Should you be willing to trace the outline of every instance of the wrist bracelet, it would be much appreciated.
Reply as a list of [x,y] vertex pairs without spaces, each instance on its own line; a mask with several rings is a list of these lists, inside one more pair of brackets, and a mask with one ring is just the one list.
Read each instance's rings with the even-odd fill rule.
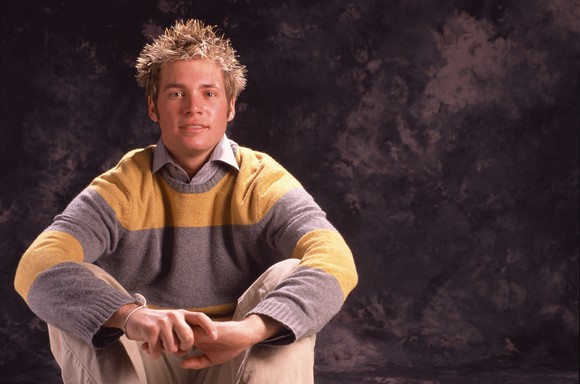
[[145,297],[140,294],[136,293],[138,294],[135,294],[136,303],[141,304],[138,307],[133,309],[127,316],[124,322],[122,329],[123,333],[127,336],[127,334],[126,327],[129,320],[133,314],[140,310],[144,308],[147,308],[147,305]]

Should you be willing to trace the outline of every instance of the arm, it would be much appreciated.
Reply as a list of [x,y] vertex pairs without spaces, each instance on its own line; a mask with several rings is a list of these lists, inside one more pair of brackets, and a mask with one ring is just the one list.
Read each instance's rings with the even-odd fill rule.
[[[36,315],[45,321],[98,347],[104,346],[120,336],[121,332],[112,335],[99,332],[104,322],[119,308],[134,301],[132,297],[115,289],[84,267],[82,263],[93,263],[102,256],[114,252],[123,233],[123,227],[119,224],[119,220],[126,222],[131,211],[131,205],[129,194],[122,183],[109,174],[104,174],[78,195],[44,232],[40,234],[22,257],[17,269],[15,279],[15,288]],[[114,197],[107,200],[95,188],[96,182],[102,191],[107,191]]]
[[240,147],[238,154],[241,166],[237,179],[232,202],[233,217],[241,224],[251,224],[259,235],[256,240],[257,247],[247,246],[259,252],[252,256],[264,270],[278,261],[290,257],[301,260],[299,267],[259,304],[246,313],[269,317],[283,325],[287,332],[279,337],[267,340],[261,344],[276,345],[287,344],[303,337],[317,333],[340,309],[345,299],[357,283],[358,279],[352,253],[343,238],[327,219],[325,213],[292,175],[268,155]]
[[317,333],[339,311],[347,297],[357,283],[357,273],[352,254],[344,239],[328,221],[325,214],[306,191],[301,188],[295,188],[288,191],[271,206],[265,228],[266,237],[277,251],[300,260],[299,267],[260,303],[248,312],[272,317],[280,322],[291,331],[291,335],[285,339],[280,339],[268,344],[284,344]]

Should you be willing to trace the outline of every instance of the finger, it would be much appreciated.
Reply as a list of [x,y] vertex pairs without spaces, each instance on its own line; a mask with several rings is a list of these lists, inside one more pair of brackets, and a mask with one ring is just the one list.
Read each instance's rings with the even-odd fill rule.
[[160,337],[159,339],[160,334],[157,332],[150,332],[144,336],[145,341],[141,345],[141,349],[150,355],[155,359],[159,358],[160,355],[163,348]]
[[183,322],[178,323],[174,324],[174,329],[175,337],[176,341],[177,353],[184,353],[192,347],[194,343],[194,334],[192,328],[188,324]]
[[198,312],[188,312],[185,316],[187,322],[191,325],[196,325],[201,327],[207,334],[211,339],[216,340],[218,336],[217,333],[217,329],[213,321],[206,315],[202,313]]
[[163,346],[162,341],[158,333],[157,337],[150,339],[148,343],[149,354],[155,359],[159,358],[163,350]]
[[161,328],[160,335],[160,340],[161,350],[166,352],[173,353],[177,352],[179,345],[178,346],[179,341],[176,339],[173,328],[170,324],[169,326],[165,326]]
[[201,355],[199,356],[193,357],[183,360],[181,364],[183,368],[187,369],[198,370],[210,367],[214,365],[212,361],[205,355]]

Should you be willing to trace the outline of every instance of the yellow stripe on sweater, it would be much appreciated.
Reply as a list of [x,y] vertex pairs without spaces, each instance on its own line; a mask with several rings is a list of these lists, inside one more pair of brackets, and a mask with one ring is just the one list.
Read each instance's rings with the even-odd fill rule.
[[[358,282],[358,278],[352,254],[348,246],[342,237],[338,232],[326,229],[320,229],[309,232],[299,240],[292,257],[301,259],[301,266],[319,269],[335,277],[338,281],[345,298],[354,288]],[[308,254],[304,253],[308,250]]]
[[140,230],[171,227],[201,227],[227,225],[250,225],[260,221],[276,201],[291,189],[302,188],[298,181],[270,158],[249,155],[245,157],[238,177],[233,173],[227,173],[213,189],[203,193],[181,193],[173,189],[159,174],[151,174],[150,167],[153,149],[148,149],[132,152],[123,158],[117,167],[94,180],[90,187],[100,194],[114,211],[121,225],[128,230]]
[[81,244],[73,237],[65,232],[55,231],[45,231],[39,235],[24,254],[18,266],[15,278],[15,290],[27,301],[29,291],[32,285],[39,274],[64,261],[75,262],[83,262],[83,250]]

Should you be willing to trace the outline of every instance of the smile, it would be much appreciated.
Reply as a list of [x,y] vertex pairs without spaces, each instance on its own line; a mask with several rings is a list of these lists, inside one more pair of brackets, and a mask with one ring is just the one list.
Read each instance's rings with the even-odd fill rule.
[[208,126],[200,124],[186,124],[178,126],[182,129],[189,130],[200,130],[207,129],[208,127]]

